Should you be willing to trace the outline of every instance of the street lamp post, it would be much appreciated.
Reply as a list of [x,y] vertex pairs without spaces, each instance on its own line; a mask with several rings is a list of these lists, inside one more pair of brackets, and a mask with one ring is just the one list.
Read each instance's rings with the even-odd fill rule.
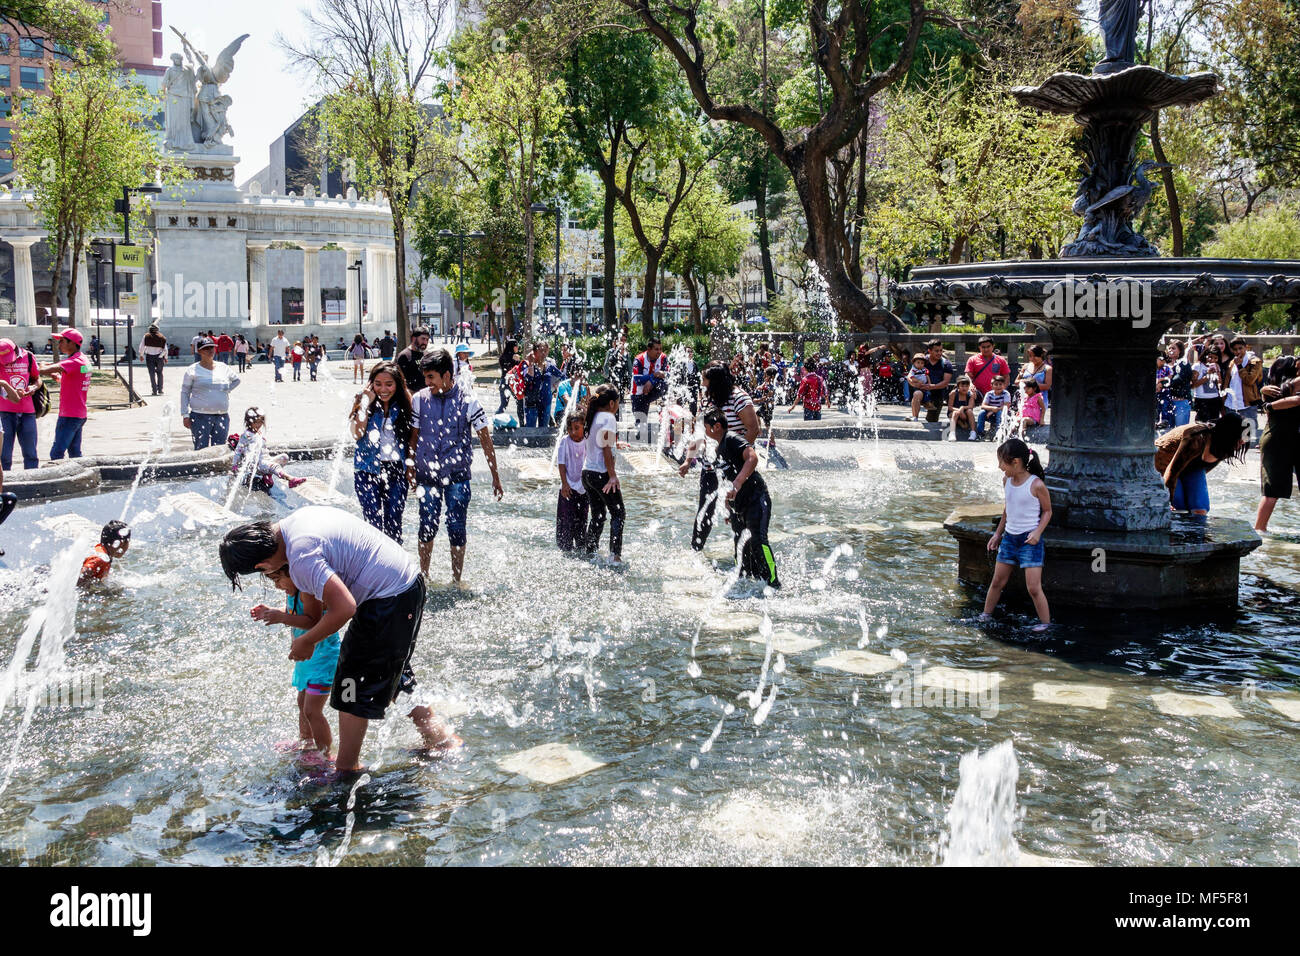
[[361,301],[361,280],[362,260],[358,258],[350,265],[346,267],[346,271],[356,272],[357,276],[356,280],[357,284],[356,311],[358,323],[358,333],[363,335]]
[[[115,211],[123,216],[123,245],[130,245],[130,196],[131,192],[157,194],[162,192],[162,187],[154,183],[147,183],[138,187],[122,187],[123,195],[121,201],[115,201]],[[132,318],[128,317],[126,354],[128,369],[128,388],[134,394],[133,376],[134,360],[134,351],[132,343]],[[117,270],[116,263],[116,240],[113,244],[113,296],[115,340],[118,309]],[[136,290],[138,295],[145,290]]]
[[[466,238],[482,238],[485,234],[480,231],[460,232],[446,229],[438,231],[440,236],[458,239],[459,277],[459,320],[458,320],[456,341],[459,342],[464,334],[465,316],[464,269],[464,242]],[[469,337],[465,336],[467,342]]]
[[[555,266],[556,298],[556,317],[558,323],[560,306],[559,271],[560,247],[560,224],[561,210],[557,201],[556,205],[552,207],[542,203],[534,203],[530,205],[530,211],[535,212],[552,213],[556,214],[556,243]],[[545,289],[543,284],[542,295],[542,307],[540,311],[544,318],[544,311]],[[528,266],[531,271],[531,261]]]

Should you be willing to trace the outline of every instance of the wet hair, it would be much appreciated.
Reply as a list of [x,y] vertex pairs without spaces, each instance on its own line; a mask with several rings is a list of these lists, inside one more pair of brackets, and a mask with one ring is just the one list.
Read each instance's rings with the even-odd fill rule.
[[727,429],[727,418],[725,412],[718,408],[714,408],[706,413],[703,417],[702,421],[705,426],[720,426]]
[[571,430],[575,424],[582,424],[585,432],[587,426],[585,418],[586,403],[584,403],[566,420],[566,430]]
[[1008,464],[1017,459],[1023,461],[1026,469],[1032,475],[1040,479],[1045,479],[1045,474],[1038,453],[1030,448],[1024,441],[1018,438],[1010,438],[999,445],[996,454],[1000,461]]
[[219,546],[219,555],[223,571],[232,583],[232,590],[240,590],[239,575],[249,575],[257,572],[257,565],[274,555],[277,549],[273,525],[265,520],[238,526],[227,533]]
[[100,542],[105,548],[123,542],[129,542],[131,534],[130,527],[124,522],[120,520],[112,520],[104,525],[101,532]]
[[1222,461],[1244,461],[1247,450],[1245,446],[1238,447],[1241,443],[1247,428],[1245,420],[1235,412],[1225,412],[1211,425],[1209,450],[1215,458]]
[[[410,393],[403,374],[393,361],[381,361],[370,369],[368,382],[373,385],[378,374],[388,374],[395,383],[395,388],[390,404],[399,410],[393,426],[394,435],[400,446],[404,447],[410,435],[413,417],[413,412]],[[367,419],[381,408],[379,400],[376,396],[367,409]]]
[[734,376],[727,365],[719,361],[710,363],[704,370],[702,376],[706,393],[711,403],[720,407],[729,401],[735,386]]
[[250,427],[254,421],[265,421],[266,416],[261,412],[259,408],[255,406],[251,406],[246,411],[244,415],[244,421],[245,427]]
[[451,374],[454,368],[452,357],[445,348],[439,347],[426,352],[420,361],[419,366],[422,373],[431,371],[441,374]]
[[594,419],[599,412],[605,410],[615,401],[619,399],[618,389],[609,384],[602,384],[595,391],[588,400],[583,417],[586,432],[590,434]]

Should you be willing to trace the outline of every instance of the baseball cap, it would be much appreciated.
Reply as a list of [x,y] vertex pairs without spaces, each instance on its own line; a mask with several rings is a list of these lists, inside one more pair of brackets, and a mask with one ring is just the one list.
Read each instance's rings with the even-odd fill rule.
[[215,342],[210,338],[205,336],[200,338],[196,349],[201,350],[208,348],[215,348],[216,346]]
[[52,338],[64,338],[70,341],[79,347],[83,342],[83,337],[81,333],[73,328],[68,328],[53,334]]
[[4,355],[18,351],[17,348],[13,341],[7,338],[0,339],[0,355]]

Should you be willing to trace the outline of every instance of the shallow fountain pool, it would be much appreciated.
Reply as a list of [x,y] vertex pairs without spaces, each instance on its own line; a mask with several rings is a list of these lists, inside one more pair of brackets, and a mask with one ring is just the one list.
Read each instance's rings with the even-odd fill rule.
[[[190,491],[224,502],[224,480],[142,486],[133,505],[155,516],[137,523],[131,552],[103,588],[81,595],[65,659],[71,675],[99,675],[97,707],[37,706],[17,748],[22,700],[0,712],[0,758],[13,776],[0,798],[0,862],[403,864],[479,863],[937,863],[962,754],[1012,740],[1019,763],[1019,846],[1037,854],[1095,863],[1297,863],[1300,784],[1294,761],[1300,657],[1295,645],[1300,519],[1295,508],[1280,507],[1274,536],[1243,562],[1242,608],[1217,618],[1076,616],[1045,637],[1029,634],[1030,619],[1011,613],[987,630],[967,624],[979,600],[954,580],[955,546],[939,524],[953,506],[994,499],[999,489],[987,449],[927,448],[920,463],[885,450],[864,470],[839,444],[803,442],[791,470],[772,473],[774,545],[785,589],[767,600],[743,583],[719,598],[731,565],[729,532],[716,530],[701,566],[688,549],[696,486],[640,461],[647,474],[626,473],[628,571],[619,574],[560,556],[553,541],[555,484],[519,478],[541,452],[502,451],[507,500],[496,504],[476,473],[465,592],[450,589],[444,538],[435,547],[434,580],[415,663],[418,679],[450,708],[467,745],[458,757],[435,762],[414,754],[415,730],[398,715],[372,728],[363,756],[372,771],[361,783],[319,783],[271,745],[296,734],[287,631],[251,622],[247,608],[282,597],[259,583],[233,595],[215,560],[219,533],[163,508],[161,498]],[[71,542],[35,522],[70,511],[101,522],[120,515],[127,489],[20,510],[6,523],[0,579],[0,665],[8,662],[33,610],[45,604],[50,564]],[[1211,486],[1217,512],[1248,517],[1258,488],[1221,468]],[[281,514],[302,500],[284,492],[235,498],[247,517]],[[325,461],[294,469],[324,478]],[[414,499],[408,511],[408,547],[413,549]],[[564,749],[564,760],[526,760]]]

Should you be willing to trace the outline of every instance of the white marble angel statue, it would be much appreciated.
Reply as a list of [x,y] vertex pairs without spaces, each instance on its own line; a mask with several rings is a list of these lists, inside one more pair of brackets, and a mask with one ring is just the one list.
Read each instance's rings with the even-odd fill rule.
[[211,64],[203,54],[195,48],[180,31],[176,31],[184,44],[187,54],[191,54],[199,65],[195,73],[199,86],[194,109],[193,140],[205,147],[222,146],[222,137],[232,131],[226,120],[226,112],[232,99],[220,92],[220,85],[228,80],[233,70],[234,57],[249,34],[241,35],[220,51]]

